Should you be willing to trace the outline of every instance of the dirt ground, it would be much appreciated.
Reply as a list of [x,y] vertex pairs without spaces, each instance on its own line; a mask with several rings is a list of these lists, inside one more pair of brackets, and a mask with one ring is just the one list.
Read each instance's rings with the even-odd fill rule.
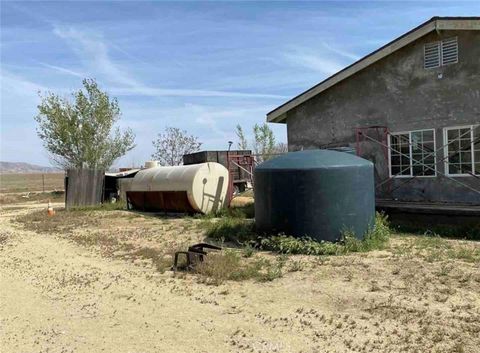
[[48,227],[27,227],[16,218],[45,206],[35,202],[3,206],[0,210],[0,352],[304,352],[477,352],[480,345],[480,269],[479,243],[399,235],[393,236],[386,250],[342,256],[290,256],[288,260],[303,263],[294,270],[286,271],[281,278],[263,284],[253,280],[239,282],[229,281],[217,286],[204,284],[196,275],[175,275],[170,271],[160,272],[150,259],[129,256],[138,249],[159,248],[203,240],[203,233],[196,218],[149,217],[124,211],[104,211],[81,216],[68,226],[53,220]]

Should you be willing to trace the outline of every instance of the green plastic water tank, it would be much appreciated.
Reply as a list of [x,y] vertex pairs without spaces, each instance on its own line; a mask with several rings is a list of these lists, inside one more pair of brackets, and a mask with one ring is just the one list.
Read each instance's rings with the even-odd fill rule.
[[260,164],[254,171],[255,217],[257,229],[262,232],[271,233],[282,233],[298,237],[308,236],[319,241],[338,241],[345,230],[352,231],[360,240],[374,223],[375,209],[374,171],[372,162],[348,153],[326,150],[307,150],[298,152],[291,152]]

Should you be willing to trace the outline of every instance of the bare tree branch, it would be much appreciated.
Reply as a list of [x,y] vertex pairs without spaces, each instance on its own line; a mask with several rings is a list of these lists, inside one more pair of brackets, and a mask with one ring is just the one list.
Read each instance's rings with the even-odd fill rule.
[[157,139],[152,142],[155,149],[155,151],[152,155],[153,159],[158,160],[161,165],[170,166],[181,165],[183,161],[183,155],[186,154],[195,152],[199,150],[202,143],[198,141],[198,138],[192,135],[188,135],[187,131],[172,127],[166,127],[164,132],[159,134]]

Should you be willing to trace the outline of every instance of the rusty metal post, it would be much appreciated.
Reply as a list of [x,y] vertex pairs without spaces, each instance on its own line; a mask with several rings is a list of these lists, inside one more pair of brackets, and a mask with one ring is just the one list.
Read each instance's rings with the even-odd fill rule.
[[227,160],[228,178],[229,178],[228,182],[227,195],[227,207],[229,207],[233,197],[233,177],[231,172],[230,161],[230,150],[233,143],[232,141],[228,141]]

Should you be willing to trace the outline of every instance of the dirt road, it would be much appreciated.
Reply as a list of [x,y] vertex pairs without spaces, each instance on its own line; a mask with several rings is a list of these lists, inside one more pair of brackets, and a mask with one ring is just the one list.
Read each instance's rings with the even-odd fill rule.
[[53,234],[39,234],[25,230],[10,220],[26,208],[5,208],[0,213],[0,348],[1,353],[34,352],[310,352],[473,352],[480,344],[480,306],[478,264],[462,263],[447,271],[442,263],[429,263],[407,256],[383,252],[316,260],[315,265],[268,283],[242,282],[229,282],[219,286],[200,285],[193,275],[175,279],[170,271],[160,275],[148,264],[109,258]]
[[[0,265],[1,275],[0,310],[2,319],[2,352],[192,352],[191,346],[199,352],[212,352],[211,346],[217,346],[216,351],[224,351],[228,348],[227,335],[236,329],[233,322],[231,326],[223,324],[218,328],[211,318],[220,314],[222,310],[215,302],[198,304],[202,297],[192,293],[187,285],[183,290],[174,286],[170,275],[160,276],[151,271],[120,261],[111,261],[97,256],[62,239],[19,230],[8,221],[13,213],[7,212],[1,215],[1,232],[9,238],[3,246]],[[211,337],[211,332],[217,330],[224,333]]]

